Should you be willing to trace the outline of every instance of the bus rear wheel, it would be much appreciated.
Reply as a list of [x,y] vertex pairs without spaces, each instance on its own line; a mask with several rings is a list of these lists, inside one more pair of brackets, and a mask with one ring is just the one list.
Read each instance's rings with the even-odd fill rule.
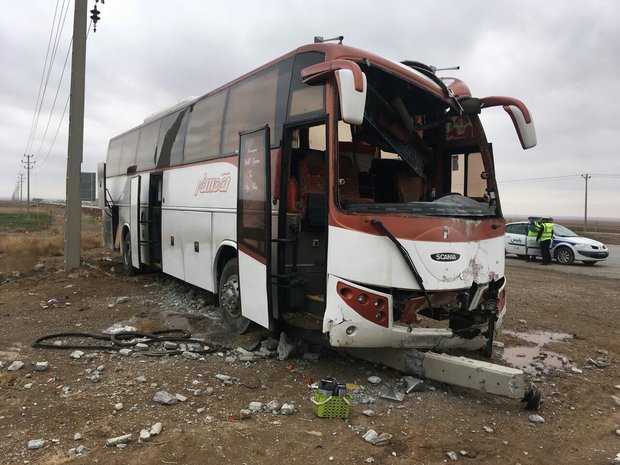
[[137,271],[137,269],[133,267],[132,263],[131,244],[131,237],[129,232],[127,232],[124,237],[122,254],[123,256],[123,270],[124,274],[128,276],[135,275]]
[[219,305],[224,324],[228,329],[236,334],[243,334],[250,326],[250,320],[242,316],[241,309],[241,303],[239,287],[239,278],[237,261],[235,259],[227,261],[223,269],[220,279],[218,292],[219,300]]

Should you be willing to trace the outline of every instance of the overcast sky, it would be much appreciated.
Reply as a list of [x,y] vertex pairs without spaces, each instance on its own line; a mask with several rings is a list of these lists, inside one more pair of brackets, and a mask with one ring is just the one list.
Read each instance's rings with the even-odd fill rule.
[[[441,74],[455,76],[467,82],[474,96],[506,95],[522,99],[532,112],[537,129],[538,147],[523,152],[508,116],[500,107],[486,110],[483,117],[488,139],[493,142],[497,174],[505,217],[520,214],[583,217],[585,180],[579,175],[589,173],[588,216],[620,218],[620,132],[617,111],[620,88],[620,2],[613,0],[485,1],[384,0],[352,1],[212,1],[108,0],[97,5],[102,15],[95,34],[91,30],[87,43],[86,102],[83,172],[95,172],[97,163],[105,160],[108,139],[140,123],[144,118],[187,97],[201,95],[301,45],[312,42],[315,35],[330,37],[344,35],[345,43],[400,61],[408,58],[441,67],[459,65],[462,69]],[[59,85],[71,38],[74,1],[32,0],[3,3],[0,29],[0,199],[13,195],[25,152],[33,154],[36,162],[31,173],[31,197],[64,198],[67,144],[68,114],[59,122],[68,97],[70,78],[70,60]],[[51,72],[42,76],[55,9],[58,18],[64,2],[69,8]],[[47,86],[33,137],[31,131],[42,77]],[[89,11],[95,0],[88,0]]]

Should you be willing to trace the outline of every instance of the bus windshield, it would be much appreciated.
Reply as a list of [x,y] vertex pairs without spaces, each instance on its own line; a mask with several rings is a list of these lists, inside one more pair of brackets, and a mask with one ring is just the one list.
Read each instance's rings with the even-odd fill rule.
[[[340,127],[339,136],[339,178],[340,202],[343,209],[357,211],[377,211],[414,213],[437,216],[499,216],[492,174],[492,160],[477,116],[461,115],[444,100],[412,83],[376,67],[360,64],[367,78],[368,92],[363,124],[359,126]],[[356,177],[360,187],[352,186]]]

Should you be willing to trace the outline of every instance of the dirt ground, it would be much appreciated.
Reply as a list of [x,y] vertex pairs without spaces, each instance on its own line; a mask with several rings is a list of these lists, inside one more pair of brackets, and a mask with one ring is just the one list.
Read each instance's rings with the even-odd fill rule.
[[[237,347],[253,350],[270,334],[256,330],[242,337],[233,337],[218,325],[209,295],[158,274],[122,276],[120,255],[100,247],[82,252],[83,266],[72,272],[63,272],[63,256],[43,256],[36,261],[44,266],[17,274],[0,268],[0,413],[0,463],[81,464],[271,464],[276,460],[281,463],[404,464],[436,464],[454,461],[447,453],[451,451],[458,462],[476,464],[609,464],[620,450],[620,406],[613,396],[620,397],[620,283],[616,280],[566,274],[556,265],[549,267],[507,265],[509,314],[499,341],[504,343],[511,362],[526,365],[529,380],[543,392],[544,405],[538,413],[546,422],[534,424],[520,402],[429,381],[423,390],[407,395],[401,404],[378,396],[384,387],[398,385],[403,374],[328,350],[306,345],[305,351],[321,354],[318,360],[300,356],[281,361],[274,357],[241,362]],[[161,357],[125,356],[112,352],[86,349],[80,359],[70,358],[71,350],[37,349],[30,346],[40,336],[58,333],[81,332],[99,334],[118,322],[146,331],[176,327],[188,328],[194,337],[206,337],[217,349],[194,361],[181,355]],[[376,399],[373,404],[352,403],[348,420],[316,418],[307,383],[328,376],[363,387],[363,397]],[[272,400],[296,406],[292,415],[257,412],[241,420],[239,411],[254,401],[266,404]],[[373,446],[361,438],[370,429],[393,436],[387,445]],[[154,393],[162,390],[188,398],[171,406],[153,402]],[[161,421],[162,432],[143,443],[138,441],[140,431]],[[104,447],[107,439],[131,433],[127,447]],[[518,338],[521,332],[541,336],[538,346]],[[28,451],[28,442],[37,439],[46,440],[43,448]],[[69,455],[69,450],[82,445],[89,449],[84,455]],[[25,363],[21,370],[6,370],[15,359]],[[610,363],[601,369],[587,362],[589,358]],[[493,361],[507,365],[498,347]],[[35,363],[48,361],[49,369],[38,372]],[[370,384],[368,376],[380,376],[381,385]],[[216,374],[231,376],[231,382],[220,382]],[[374,417],[362,414],[366,409],[374,410]],[[526,357],[544,352],[532,361]],[[561,342],[558,333],[568,335]]]

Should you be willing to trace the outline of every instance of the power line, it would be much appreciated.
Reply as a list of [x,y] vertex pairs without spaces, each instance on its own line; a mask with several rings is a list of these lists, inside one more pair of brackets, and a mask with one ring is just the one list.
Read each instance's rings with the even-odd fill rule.
[[[567,175],[550,177],[528,178],[524,179],[501,181],[503,180],[498,180],[498,184],[515,184],[519,183],[540,182],[550,182],[566,180],[571,179],[578,179],[583,175],[577,174],[572,175]],[[620,178],[620,174],[589,174],[590,177],[603,178]]]

